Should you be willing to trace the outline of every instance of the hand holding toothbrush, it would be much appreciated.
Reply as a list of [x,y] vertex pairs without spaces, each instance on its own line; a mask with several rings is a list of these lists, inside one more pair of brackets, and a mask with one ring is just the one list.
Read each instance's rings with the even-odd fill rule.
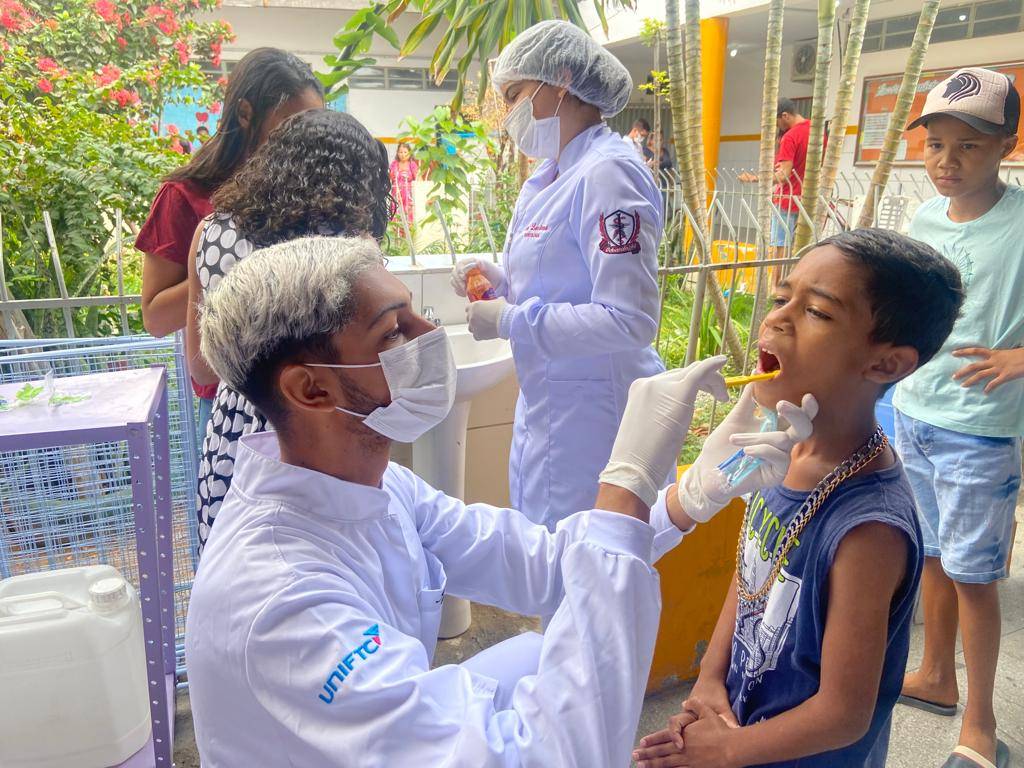
[[[793,446],[812,435],[812,422],[818,411],[818,405],[812,394],[805,395],[800,406],[784,401],[778,401],[777,416],[789,425],[783,430],[769,422],[769,429],[763,432],[764,421],[758,417],[758,406],[753,397],[753,385],[747,385],[736,406],[706,440],[700,454],[692,466],[685,472],[678,485],[678,499],[685,513],[696,522],[707,522],[734,498],[781,483],[788,472]],[[724,464],[728,470],[730,458],[740,464],[728,473],[719,466]]]

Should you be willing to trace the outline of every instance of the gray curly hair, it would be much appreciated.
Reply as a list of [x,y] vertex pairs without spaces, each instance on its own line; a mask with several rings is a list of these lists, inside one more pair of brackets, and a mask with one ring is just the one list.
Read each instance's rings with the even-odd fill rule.
[[352,290],[359,276],[368,269],[384,264],[381,252],[375,241],[364,237],[307,237],[281,243],[256,251],[233,267],[215,289],[207,292],[200,310],[201,353],[220,378],[229,386],[245,395],[270,416],[279,411],[274,382],[278,365],[305,352],[320,358],[330,355],[330,339],[351,321],[357,307]]

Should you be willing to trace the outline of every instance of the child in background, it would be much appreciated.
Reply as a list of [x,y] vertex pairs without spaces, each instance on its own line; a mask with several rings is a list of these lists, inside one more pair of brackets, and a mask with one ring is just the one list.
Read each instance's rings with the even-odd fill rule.
[[896,443],[909,477],[921,517],[926,560],[923,579],[925,646],[921,667],[906,677],[901,702],[939,715],[955,715],[959,696],[954,657],[958,623],[962,631],[968,698],[957,747],[947,766],[970,768],[1008,765],[1007,746],[997,740],[993,696],[1001,630],[997,580],[1005,577],[1021,471],[1021,441],[1024,425],[1024,290],[1024,189],[999,180],[1000,163],[1016,148],[1020,98],[1007,75],[973,67],[956,72],[929,92],[922,116],[909,127],[926,127],[925,166],[940,195],[922,205],[912,221],[911,234],[942,252],[959,268],[966,292],[963,315],[935,359],[896,388]]
[[926,362],[940,349],[958,314],[963,294],[956,268],[928,246],[890,231],[862,229],[828,238],[809,253],[777,287],[773,307],[760,329],[761,369],[781,371],[774,380],[756,383],[707,441],[700,457],[681,479],[679,495],[682,509],[695,520],[703,517],[708,480],[694,484],[689,478],[705,476],[735,448],[717,436],[757,431],[756,424],[736,423],[732,413],[751,413],[749,399],[773,410],[778,402],[812,394],[820,404],[811,438],[795,447],[784,482],[752,495],[737,551],[737,571],[690,697],[665,730],[646,736],[634,756],[640,768],[765,766],[813,768],[884,767],[892,712],[900,691],[907,659],[914,601],[922,566],[921,537],[910,486],[899,461],[874,419],[874,407],[884,390]]

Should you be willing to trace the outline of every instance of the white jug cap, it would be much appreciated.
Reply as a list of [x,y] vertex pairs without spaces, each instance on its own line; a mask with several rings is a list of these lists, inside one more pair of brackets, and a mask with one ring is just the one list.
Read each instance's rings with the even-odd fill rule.
[[116,608],[126,601],[128,597],[127,585],[124,579],[117,577],[109,577],[98,580],[89,586],[89,592],[92,603],[98,608],[108,610]]

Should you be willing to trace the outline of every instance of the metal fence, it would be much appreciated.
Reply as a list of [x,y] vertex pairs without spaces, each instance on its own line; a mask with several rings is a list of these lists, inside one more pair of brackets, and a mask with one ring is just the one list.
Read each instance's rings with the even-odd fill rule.
[[[798,260],[790,243],[773,249],[770,231],[757,224],[759,200],[753,169],[724,168],[708,178],[709,207],[698,214],[706,217],[708,242],[697,235],[696,214],[685,205],[678,177],[671,170],[658,175],[666,221],[659,271],[661,285],[660,351],[671,365],[721,352],[725,347],[725,327],[711,305],[718,286],[727,316],[739,335],[744,350],[733,366],[745,373],[757,363],[753,353],[760,313],[755,297],[764,294],[777,274]],[[127,481],[123,474],[124,445],[108,445],[0,455],[0,577],[33,569],[107,561],[136,576]],[[195,411],[181,341],[127,335],[113,338],[0,341],[0,382],[38,379],[51,369],[57,376],[158,364],[168,367],[170,406],[176,572],[177,636],[182,637],[187,599],[196,563],[194,504],[196,477]],[[785,226],[787,206],[812,227],[815,239],[850,227],[857,219],[872,180],[868,171],[844,171],[820,202],[826,214],[822,222],[812,222],[796,197],[783,190],[772,194],[771,221],[778,227]],[[64,315],[69,336],[75,335],[69,313],[79,308],[105,305],[120,308],[122,333],[128,332],[125,308],[139,303],[140,296],[126,295],[120,280],[116,296],[70,296],[62,285],[54,286],[55,297],[22,301],[12,299],[4,282],[0,259],[0,317],[9,336],[18,332],[19,313],[28,309],[57,310]],[[923,171],[898,169],[877,196],[876,225],[905,232],[916,207],[936,194]],[[473,221],[479,218],[488,229],[493,188],[472,195]],[[1009,183],[1024,184],[1024,170],[1008,169],[1005,175]],[[118,236],[112,247],[121,274],[123,244]],[[57,248],[50,249],[57,275],[61,272]],[[454,252],[441,258],[455,260]]]
[[[139,581],[126,442],[106,443],[0,453],[0,578],[34,571],[103,563],[115,566],[138,588]],[[97,339],[0,340],[0,383],[39,380],[51,371],[58,377],[160,365],[167,369],[174,555],[175,629],[179,658],[182,650],[187,602],[195,570],[198,544],[195,520],[195,496],[197,456],[195,414],[180,338],[156,339],[139,336]]]

